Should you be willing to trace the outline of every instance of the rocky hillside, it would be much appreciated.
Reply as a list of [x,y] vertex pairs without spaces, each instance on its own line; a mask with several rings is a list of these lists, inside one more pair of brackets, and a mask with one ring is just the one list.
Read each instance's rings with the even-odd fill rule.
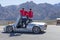
[[17,19],[19,14],[19,10],[22,8],[26,8],[24,9],[28,11],[30,8],[32,8],[34,15],[33,19],[36,20],[45,20],[52,19],[50,20],[55,19],[58,17],[60,17],[60,3],[52,5],[53,4],[43,3],[37,4],[31,1],[32,2],[28,2],[18,5],[13,5],[2,7],[0,4],[0,20],[16,20]]

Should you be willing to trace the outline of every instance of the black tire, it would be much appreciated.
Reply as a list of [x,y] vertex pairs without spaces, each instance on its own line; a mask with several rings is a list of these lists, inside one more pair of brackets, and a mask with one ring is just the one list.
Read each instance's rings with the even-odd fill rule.
[[34,32],[32,33],[39,34],[41,31],[40,27],[36,26],[34,26],[32,30]]
[[7,26],[6,28],[6,32],[9,33],[13,32],[13,27],[11,26]]

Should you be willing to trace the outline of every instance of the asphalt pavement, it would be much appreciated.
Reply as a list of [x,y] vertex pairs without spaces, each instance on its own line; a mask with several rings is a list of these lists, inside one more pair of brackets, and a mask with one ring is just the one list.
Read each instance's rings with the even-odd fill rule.
[[48,25],[47,30],[46,31],[39,34],[27,33],[22,32],[24,33],[20,32],[22,33],[4,33],[3,31],[3,27],[5,26],[0,26],[1,27],[0,30],[0,40],[60,40],[60,25]]

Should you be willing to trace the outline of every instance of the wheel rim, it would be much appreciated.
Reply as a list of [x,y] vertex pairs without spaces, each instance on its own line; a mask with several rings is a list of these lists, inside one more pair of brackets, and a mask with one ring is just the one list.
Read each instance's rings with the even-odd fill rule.
[[7,32],[12,32],[12,27],[7,27]]
[[40,31],[41,30],[37,27],[34,27],[33,30],[34,33],[39,33]]

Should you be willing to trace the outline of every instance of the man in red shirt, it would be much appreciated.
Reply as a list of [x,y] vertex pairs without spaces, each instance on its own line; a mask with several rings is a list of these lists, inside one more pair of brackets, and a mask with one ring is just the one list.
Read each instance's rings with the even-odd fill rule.
[[31,8],[30,11],[28,13],[29,22],[31,22],[33,17],[33,13]]
[[25,11],[23,7],[20,11],[20,14],[21,16],[25,16],[25,14],[26,16]]
[[27,16],[26,15],[28,12],[24,10],[24,9],[23,7],[20,11],[20,13],[22,21],[22,27],[24,24],[26,28],[26,26]]

